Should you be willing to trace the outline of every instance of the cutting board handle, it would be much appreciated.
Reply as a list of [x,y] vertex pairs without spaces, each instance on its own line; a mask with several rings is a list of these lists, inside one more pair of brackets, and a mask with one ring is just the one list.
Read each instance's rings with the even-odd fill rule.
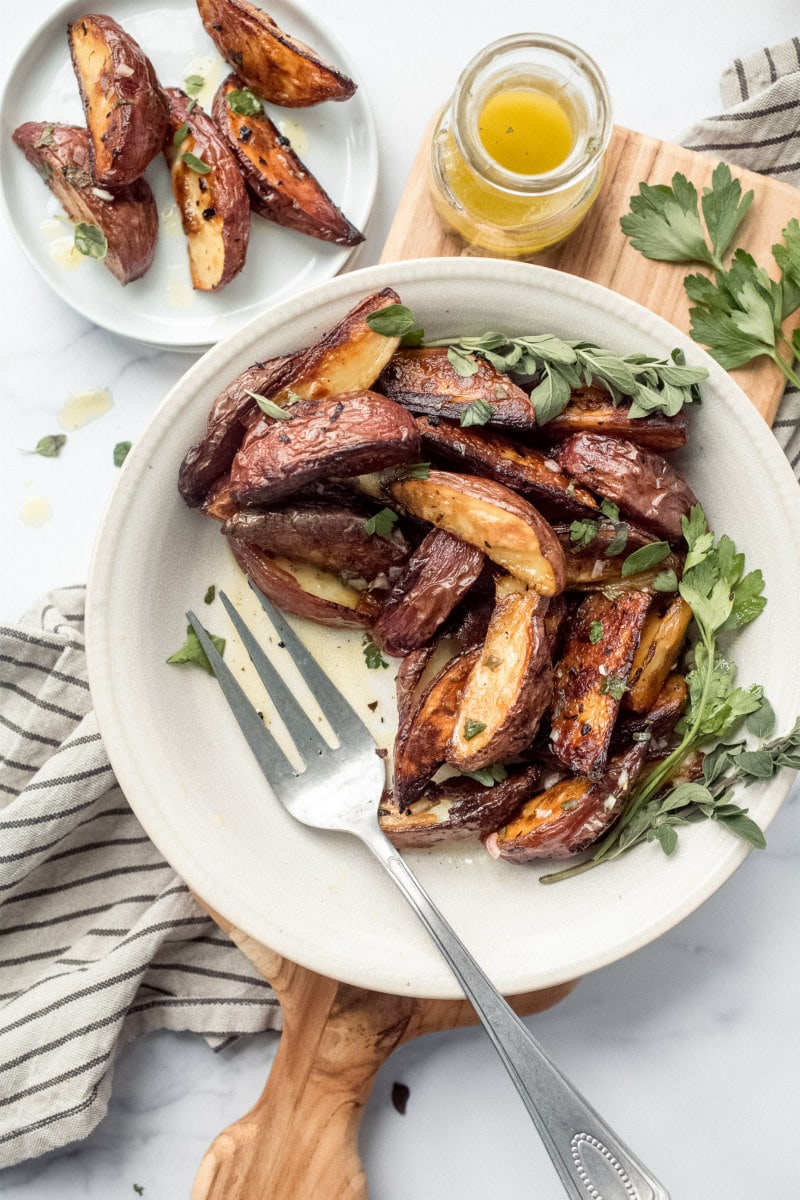
[[[424,1033],[475,1023],[475,1013],[466,1001],[421,1000],[359,989],[321,976],[276,955],[207,909],[272,985],[280,1001],[283,1015],[283,1033],[264,1091],[252,1109],[215,1139],[201,1162],[191,1194],[191,1200],[367,1200],[367,1185],[357,1146],[361,1116],[377,1072],[397,1045]],[[576,986],[572,982],[509,999],[521,1016],[543,1010],[561,1001]]]

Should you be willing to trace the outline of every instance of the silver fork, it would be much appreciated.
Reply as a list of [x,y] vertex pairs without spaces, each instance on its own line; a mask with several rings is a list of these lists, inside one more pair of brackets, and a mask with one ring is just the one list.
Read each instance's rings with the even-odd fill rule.
[[[253,587],[272,623],[286,652],[314,696],[340,743],[335,750],[324,740],[226,595],[219,595],[305,766],[301,772],[295,770],[223,661],[193,612],[187,614],[242,731],[275,795],[295,818],[309,826],[353,833],[373,852],[419,917],[467,995],[524,1102],[569,1196],[576,1200],[669,1200],[668,1193],[554,1065],[476,962],[381,829],[377,818],[378,802],[385,783],[385,768],[369,730],[271,603]],[[339,799],[334,809],[329,802],[332,791]]]

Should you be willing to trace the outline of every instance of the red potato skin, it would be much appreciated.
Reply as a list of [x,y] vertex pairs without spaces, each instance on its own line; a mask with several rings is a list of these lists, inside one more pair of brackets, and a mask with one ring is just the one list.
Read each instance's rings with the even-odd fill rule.
[[433,529],[423,540],[410,557],[403,572],[388,595],[373,630],[373,639],[390,655],[402,656],[426,643],[443,623],[479,577],[484,564],[484,555],[477,549],[443,530]]
[[477,649],[450,660],[434,679],[415,704],[411,706],[399,727],[394,746],[394,790],[401,812],[420,796],[437,770],[444,764],[464,684],[480,653]]
[[[317,397],[330,395],[330,385],[325,382],[347,351],[377,339],[384,355],[389,356],[396,345],[396,340],[375,336],[366,324],[366,318],[370,313],[399,301],[398,294],[389,287],[363,298],[350,312],[315,343],[291,354],[255,363],[235,377],[216,397],[209,413],[205,433],[187,452],[181,464],[178,481],[179,491],[189,507],[201,506],[208,490],[218,478],[228,472],[249,426],[261,411],[251,393],[275,399],[293,385]],[[348,388],[336,387],[338,391],[370,386],[380,369],[379,364],[373,374],[364,368]]]
[[[186,234],[193,288],[209,292],[219,291],[241,272],[245,263],[250,231],[250,205],[237,160],[209,117],[179,87],[165,90],[169,108],[169,126],[172,136],[167,138],[164,150],[170,169],[173,192],[181,213],[183,228]],[[206,175],[198,174],[183,162],[181,156],[189,151],[212,169]],[[186,125],[189,133],[179,146],[174,145],[174,135]]]
[[238,511],[222,526],[224,534],[255,545],[271,553],[304,560],[343,576],[372,581],[383,576],[387,587],[389,578],[397,576],[409,555],[409,546],[401,532],[395,528],[389,536],[367,533],[363,527],[371,515],[369,508],[354,501],[349,504],[337,503],[325,497],[298,500],[271,510]]
[[379,806],[379,821],[384,831],[398,849],[425,849],[436,845],[484,836],[507,821],[519,805],[537,786],[541,771],[536,763],[511,772],[506,779],[489,788],[476,781],[463,776],[453,777],[427,787],[421,799],[434,805],[443,800],[450,803],[446,820],[437,820],[431,811],[401,811],[392,791],[384,793]]
[[227,102],[229,93],[244,88],[244,80],[232,74],[220,86],[215,95],[212,111],[213,119],[236,157],[247,186],[253,211],[263,218],[321,240],[344,246],[354,246],[364,241],[364,236],[344,215],[331,199],[311,172],[294,152],[289,143],[266,114],[241,116],[233,112]]
[[353,609],[326,600],[303,590],[293,576],[279,567],[268,553],[251,544],[229,537],[227,540],[236,561],[247,577],[277,606],[285,612],[328,627],[369,628],[377,612],[376,601],[367,593],[361,593],[360,608]]
[[572,436],[558,448],[556,458],[562,469],[593,491],[614,501],[623,512],[660,537],[677,543],[682,537],[681,517],[688,515],[697,498],[686,481],[673,466],[656,453],[623,440],[594,434],[583,433]]
[[547,807],[548,790],[557,796],[559,784],[529,799],[515,818],[484,841],[492,856],[520,864],[539,859],[562,859],[574,856],[589,848],[610,828],[620,815],[626,799],[641,770],[646,754],[644,743],[637,743],[611,762],[601,780],[593,781],[587,777],[570,781],[570,798],[576,805],[565,810],[555,803],[549,816],[537,817],[536,813]]
[[272,103],[294,108],[307,107],[327,100],[344,101],[354,94],[357,85],[350,78],[322,58],[310,47],[282,30],[268,14],[247,0],[197,0],[197,6],[204,27],[221,54],[256,95]]
[[688,436],[688,419],[685,409],[672,418],[656,412],[640,418],[630,418],[629,413],[630,405],[622,403],[615,407],[606,389],[592,385],[574,389],[570,401],[561,413],[541,427],[541,436],[548,440],[562,440],[578,433],[592,433],[621,438],[662,454],[682,448],[686,444]]
[[447,349],[442,347],[427,347],[422,349],[406,348],[399,349],[380,376],[376,387],[414,412],[459,421],[464,411],[474,400],[481,399],[492,405],[494,411],[487,424],[522,430],[533,430],[537,425],[535,409],[528,395],[505,375],[483,359],[476,358],[477,372],[467,377],[458,375],[447,357]]
[[652,582],[660,572],[670,569],[674,570],[680,579],[684,558],[674,552],[653,567],[629,576],[622,576],[622,567],[626,557],[643,546],[659,540],[654,534],[627,522],[627,538],[623,552],[609,557],[606,552],[616,534],[614,523],[600,520],[596,535],[588,545],[584,546],[572,540],[570,525],[557,523],[552,526],[564,552],[565,566],[565,590],[578,592],[589,591],[604,591],[608,593],[626,590],[643,591],[652,590]]
[[158,211],[152,192],[145,179],[137,179],[127,186],[107,190],[112,199],[96,194],[107,189],[95,186],[90,169],[90,140],[87,131],[79,127],[28,121],[13,132],[13,139],[62,205],[70,220],[98,225],[106,237],[109,249],[102,263],[123,286],[142,277],[151,265],[156,251],[158,228]]
[[464,471],[485,476],[509,487],[527,497],[548,520],[570,521],[596,517],[599,505],[591,493],[575,484],[559,467],[554,458],[549,458],[539,450],[517,443],[496,431],[474,426],[465,427],[437,418],[419,417],[417,421],[424,453],[443,458]]
[[[555,667],[555,696],[551,716],[550,746],[557,759],[572,773],[596,776],[604,771],[610,742],[621,701],[605,689],[607,679],[627,680],[651,598],[645,592],[625,592],[610,599],[599,592],[589,594],[579,607],[570,624],[563,652]],[[591,631],[596,622],[603,628],[600,641],[591,642]]]
[[[130,184],[141,176],[149,164],[162,149],[168,125],[167,104],[151,63],[135,40],[112,18],[103,14],[90,14],[68,24],[69,45],[88,129],[93,179],[99,186],[118,187]],[[105,71],[97,78],[89,79],[80,68],[79,44],[83,38],[106,45],[110,59],[110,71]]]
[[291,407],[292,416],[269,427],[263,437],[253,441],[236,455],[231,470],[231,494],[238,505],[268,504],[291,494],[306,485],[324,477],[357,475],[367,470],[379,470],[419,458],[419,437],[414,420],[405,409],[376,392],[349,393],[323,400],[301,401]]

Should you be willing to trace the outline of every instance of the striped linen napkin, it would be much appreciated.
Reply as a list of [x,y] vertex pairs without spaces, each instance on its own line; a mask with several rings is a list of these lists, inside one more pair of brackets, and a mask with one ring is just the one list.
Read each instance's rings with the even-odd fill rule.
[[[725,111],[700,121],[683,134],[679,141],[687,147],[800,187],[800,37],[796,36],[776,46],[762,49],[746,57],[735,60],[724,72],[721,83],[722,99]],[[786,389],[773,429],[796,474],[800,475],[800,390],[790,383]],[[800,195],[797,212],[800,218]]]
[[143,831],[117,785],[100,737],[88,689],[83,635],[84,587],[57,590],[29,612],[18,626],[0,630],[0,1168],[86,1137],[106,1113],[116,1052],[135,1037],[158,1028],[199,1032],[218,1051],[240,1034],[280,1027],[280,1010],[273,990],[200,908]]

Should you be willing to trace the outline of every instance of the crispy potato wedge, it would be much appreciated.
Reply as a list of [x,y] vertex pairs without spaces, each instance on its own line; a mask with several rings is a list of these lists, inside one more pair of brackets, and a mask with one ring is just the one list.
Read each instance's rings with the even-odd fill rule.
[[680,595],[675,595],[666,606],[654,607],[648,614],[643,627],[638,648],[634,657],[628,681],[628,688],[623,697],[623,706],[638,713],[648,712],[653,706],[678,658],[692,619],[692,610]]
[[202,504],[207,491],[220,476],[228,472],[248,427],[260,410],[251,392],[262,395],[279,404],[288,403],[290,391],[301,398],[317,398],[370,388],[399,343],[399,338],[386,337],[372,331],[365,321],[369,314],[400,300],[397,293],[386,287],[360,301],[338,324],[321,336],[317,342],[294,353],[254,364],[234,378],[216,398],[211,408],[203,437],[188,450],[180,467],[178,487],[185,501],[191,508]]
[[319,56],[312,48],[282,30],[268,14],[247,0],[197,0],[197,7],[205,29],[223,57],[258,96],[274,104],[293,108],[308,107],[327,100],[344,101],[354,94],[357,86],[350,78]]
[[233,104],[245,84],[237,75],[230,75],[220,86],[214,98],[212,113],[214,120],[237,159],[248,189],[252,210],[268,220],[316,238],[341,245],[354,246],[363,241],[365,236],[343,215],[311,172],[293,151],[288,141],[265,113],[242,116],[234,111],[228,99],[233,93]]
[[612,738],[612,749],[624,748],[637,738],[647,740],[647,756],[652,757],[663,752],[666,739],[670,737],[688,705],[689,693],[685,677],[674,671],[668,676],[650,709],[644,713],[623,712],[619,715]]
[[262,436],[241,449],[234,459],[231,470],[230,488],[233,499],[238,505],[269,504],[289,495],[315,480],[328,477],[357,475],[367,466],[382,469],[417,459],[419,454],[419,436],[413,417],[402,407],[379,393],[365,391],[347,393],[326,399],[302,400],[290,407],[291,417],[272,423]]
[[68,24],[68,37],[73,67],[76,75],[88,130],[91,171],[95,185],[103,187],[118,187],[130,184],[142,175],[150,162],[162,150],[168,126],[167,104],[151,63],[137,42],[111,16],[89,13]]
[[536,427],[535,409],[528,395],[505,375],[484,359],[475,359],[477,370],[473,375],[465,377],[457,373],[447,357],[447,349],[442,347],[403,348],[396,353],[379,378],[377,388],[417,413],[459,421],[470,404],[480,400],[492,407],[488,424],[530,431]]
[[570,624],[564,649],[555,669],[555,696],[551,717],[550,745],[558,760],[573,773],[595,776],[604,770],[611,736],[647,612],[652,598],[645,592],[624,592],[612,598],[593,592],[582,601]]
[[445,761],[464,685],[480,654],[480,650],[476,649],[450,660],[437,675],[415,704],[411,705],[399,727],[394,746],[394,791],[401,811],[405,810],[412,801],[416,800]]
[[164,149],[169,166],[172,189],[180,211],[183,228],[186,235],[192,285],[197,290],[211,292],[220,290],[242,270],[245,262],[250,230],[250,205],[237,160],[210,118],[178,88],[166,89],[169,105],[169,127],[173,136],[167,139]]
[[417,421],[425,453],[445,459],[464,471],[493,479],[528,497],[548,520],[570,521],[598,515],[598,503],[590,492],[574,483],[559,467],[557,462],[536,449],[515,442],[502,434],[475,426],[463,427],[438,418],[419,417]]
[[552,596],[562,591],[564,584],[564,554],[550,526],[532,505],[502,484],[475,476],[430,470],[426,478],[410,478],[389,483],[388,494],[408,512],[450,532],[480,549],[494,562],[542,595]]
[[384,793],[379,806],[379,823],[394,845],[402,849],[426,848],[441,843],[485,836],[508,820],[521,803],[537,785],[541,771],[538,765],[533,764],[509,772],[507,778],[488,788],[476,780],[461,776],[449,778],[426,788],[422,796],[407,809],[402,810],[391,792]]
[[574,389],[569,402],[561,413],[541,427],[541,434],[544,438],[561,440],[577,433],[590,433],[621,438],[662,454],[679,449],[686,444],[688,436],[688,420],[685,409],[672,418],[660,413],[654,413],[641,418],[630,418],[628,404],[614,405],[608,392],[602,387],[591,385]]
[[375,642],[392,655],[404,655],[428,642],[473,585],[482,571],[484,560],[483,552],[442,529],[433,529],[423,540],[411,556],[385,601],[373,630]]
[[603,591],[608,594],[624,591],[649,591],[658,573],[672,568],[680,579],[683,558],[674,552],[652,567],[629,576],[622,576],[622,566],[628,556],[643,546],[657,541],[656,536],[626,521],[627,539],[621,553],[608,556],[607,551],[618,534],[615,525],[608,521],[600,521],[595,537],[586,545],[572,539],[571,526],[559,523],[552,527],[563,550],[565,561],[565,589],[569,591]]
[[126,186],[111,190],[94,185],[90,169],[90,144],[87,130],[72,126],[34,122],[29,122],[17,127],[12,138],[62,205],[72,222],[96,226],[108,242],[103,264],[123,286],[143,276],[150,266],[155,255],[158,230],[158,212],[150,187],[144,179],[138,179]]
[[369,627],[377,614],[378,608],[377,602],[369,592],[359,591],[341,581],[337,575],[313,565],[278,555],[272,555],[252,544],[229,536],[228,541],[237,563],[251,581],[271,600],[286,613],[311,620],[318,624],[336,627]]
[[615,502],[623,512],[656,535],[672,542],[679,542],[682,537],[681,517],[687,515],[698,499],[680,473],[658,454],[622,439],[581,432],[569,438],[557,448],[556,458],[562,468],[590,490]]
[[411,550],[402,532],[396,528],[386,535],[367,532],[364,527],[371,515],[370,509],[355,497],[347,504],[321,497],[297,499],[281,507],[268,510],[236,511],[223,526],[224,534],[255,545],[273,554],[304,561],[336,573],[344,580],[365,583],[381,580],[384,587],[397,577]]
[[619,816],[631,787],[640,774],[645,755],[644,744],[635,745],[611,762],[600,780],[593,780],[585,776],[570,776],[554,784],[526,801],[517,815],[484,842],[492,856],[519,863],[543,858],[562,859],[578,854],[589,847],[600,838]]
[[539,610],[540,598],[534,591],[509,592],[497,601],[480,655],[465,683],[456,715],[446,761],[461,770],[475,770],[511,756],[529,745],[552,698],[553,676],[549,642]]

